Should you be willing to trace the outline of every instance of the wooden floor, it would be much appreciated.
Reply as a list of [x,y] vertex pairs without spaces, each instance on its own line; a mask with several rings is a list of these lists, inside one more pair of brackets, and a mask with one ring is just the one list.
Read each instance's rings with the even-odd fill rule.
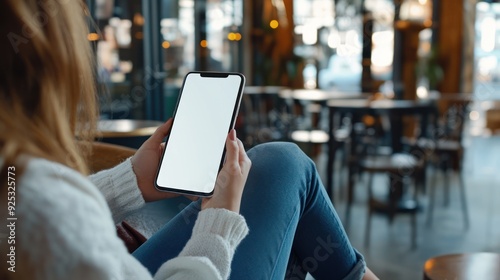
[[[443,189],[439,187],[436,193],[436,207],[434,213],[434,222],[432,227],[426,227],[426,219],[428,199],[424,194],[422,198],[422,209],[418,215],[418,244],[416,249],[411,250],[409,216],[405,215],[397,216],[393,223],[389,224],[387,218],[382,215],[374,215],[372,222],[371,243],[368,249],[363,243],[366,219],[366,181],[361,180],[356,186],[356,200],[353,209],[348,234],[353,245],[365,256],[368,266],[382,279],[422,279],[422,270],[425,260],[433,256],[444,254],[481,251],[494,252],[500,252],[500,136],[483,137],[479,136],[469,136],[465,138],[466,150],[464,165],[464,175],[469,209],[470,223],[469,229],[465,230],[460,206],[458,182],[453,178],[450,190],[450,204],[446,208],[443,203]],[[337,188],[335,206],[341,218],[344,218],[345,204],[340,192]],[[384,186],[386,178],[377,178],[379,186]],[[438,184],[442,182],[442,177],[438,174]],[[434,176],[431,172],[428,177]]]

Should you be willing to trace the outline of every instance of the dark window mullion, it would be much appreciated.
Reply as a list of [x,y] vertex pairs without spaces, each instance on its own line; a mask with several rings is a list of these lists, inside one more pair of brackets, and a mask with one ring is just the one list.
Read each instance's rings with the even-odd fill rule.
[[153,1],[143,0],[143,7],[145,23],[143,27],[144,40],[144,81],[143,83],[147,93],[146,96],[145,108],[146,118],[148,119],[164,121],[165,115],[163,101],[164,103],[163,92],[163,82],[164,76],[162,63],[163,59],[161,50],[160,15],[159,1]]

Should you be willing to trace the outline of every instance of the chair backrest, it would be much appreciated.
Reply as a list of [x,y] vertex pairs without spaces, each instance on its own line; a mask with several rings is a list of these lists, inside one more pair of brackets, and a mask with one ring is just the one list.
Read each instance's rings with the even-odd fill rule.
[[111,168],[122,162],[135,154],[136,150],[128,147],[100,142],[92,142],[92,152],[89,158],[89,168],[92,173]]
[[[117,165],[135,154],[136,149],[123,146],[95,141],[92,144],[92,152],[89,158],[89,168],[92,173],[111,168]],[[121,221],[116,227],[118,237],[122,239],[130,254],[148,239],[141,233],[125,221]]]
[[441,130],[438,138],[449,140],[461,141],[465,123],[466,123],[468,117],[470,100],[445,100],[440,102],[440,111],[439,126]]

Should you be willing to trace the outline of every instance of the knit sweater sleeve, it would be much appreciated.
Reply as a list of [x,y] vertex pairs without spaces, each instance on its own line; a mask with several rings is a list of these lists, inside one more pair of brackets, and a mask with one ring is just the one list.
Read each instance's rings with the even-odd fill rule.
[[[16,255],[18,262],[17,270],[22,274],[22,279],[49,279],[53,280],[66,279],[139,279],[143,280],[152,279],[151,275],[143,265],[129,253],[121,240],[117,237],[115,226],[111,218],[111,214],[102,193],[80,174],[64,166],[43,160],[33,160],[23,174],[18,186],[19,205],[16,209],[17,220],[16,229]],[[230,266],[235,249],[248,231],[244,218],[236,213],[221,209],[206,209],[199,213],[190,239],[178,257],[172,259],[161,266],[153,279],[227,279],[230,272]]]
[[[236,248],[241,241],[248,233],[248,228],[243,217],[237,213],[224,209],[205,209],[199,213],[191,238],[183,249],[178,257],[171,260],[166,263],[160,268],[154,278],[157,279],[227,279],[230,273],[231,262]],[[191,269],[194,266],[198,266],[196,270]]]
[[113,220],[117,223],[121,221],[127,214],[144,206],[145,202],[138,186],[136,176],[132,168],[131,160],[130,158],[111,169],[101,171],[95,174],[88,176],[91,182],[98,187],[98,188],[104,196],[113,215]]
[[18,227],[16,231],[16,254],[19,259],[17,269],[23,275],[21,279],[49,279],[53,280],[74,279],[93,279],[97,280],[106,279],[152,279],[151,275],[143,265],[129,254],[122,240],[117,237],[115,225],[112,220],[111,214],[104,198],[97,188],[87,179],[75,171],[62,165],[39,159],[35,159],[30,161],[26,170],[22,176],[17,189],[20,203],[17,208]]

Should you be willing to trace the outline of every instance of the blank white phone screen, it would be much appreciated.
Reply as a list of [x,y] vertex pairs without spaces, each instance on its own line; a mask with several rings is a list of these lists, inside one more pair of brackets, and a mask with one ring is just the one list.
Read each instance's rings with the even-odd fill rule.
[[229,131],[234,110],[239,97],[240,86],[243,78],[238,75],[229,75],[225,77],[210,77],[202,76],[198,73],[190,73],[186,77],[174,118],[174,122],[166,146],[163,158],[156,182],[158,186],[175,190],[183,190],[200,193],[211,193],[214,188],[225,145],[225,141]]

